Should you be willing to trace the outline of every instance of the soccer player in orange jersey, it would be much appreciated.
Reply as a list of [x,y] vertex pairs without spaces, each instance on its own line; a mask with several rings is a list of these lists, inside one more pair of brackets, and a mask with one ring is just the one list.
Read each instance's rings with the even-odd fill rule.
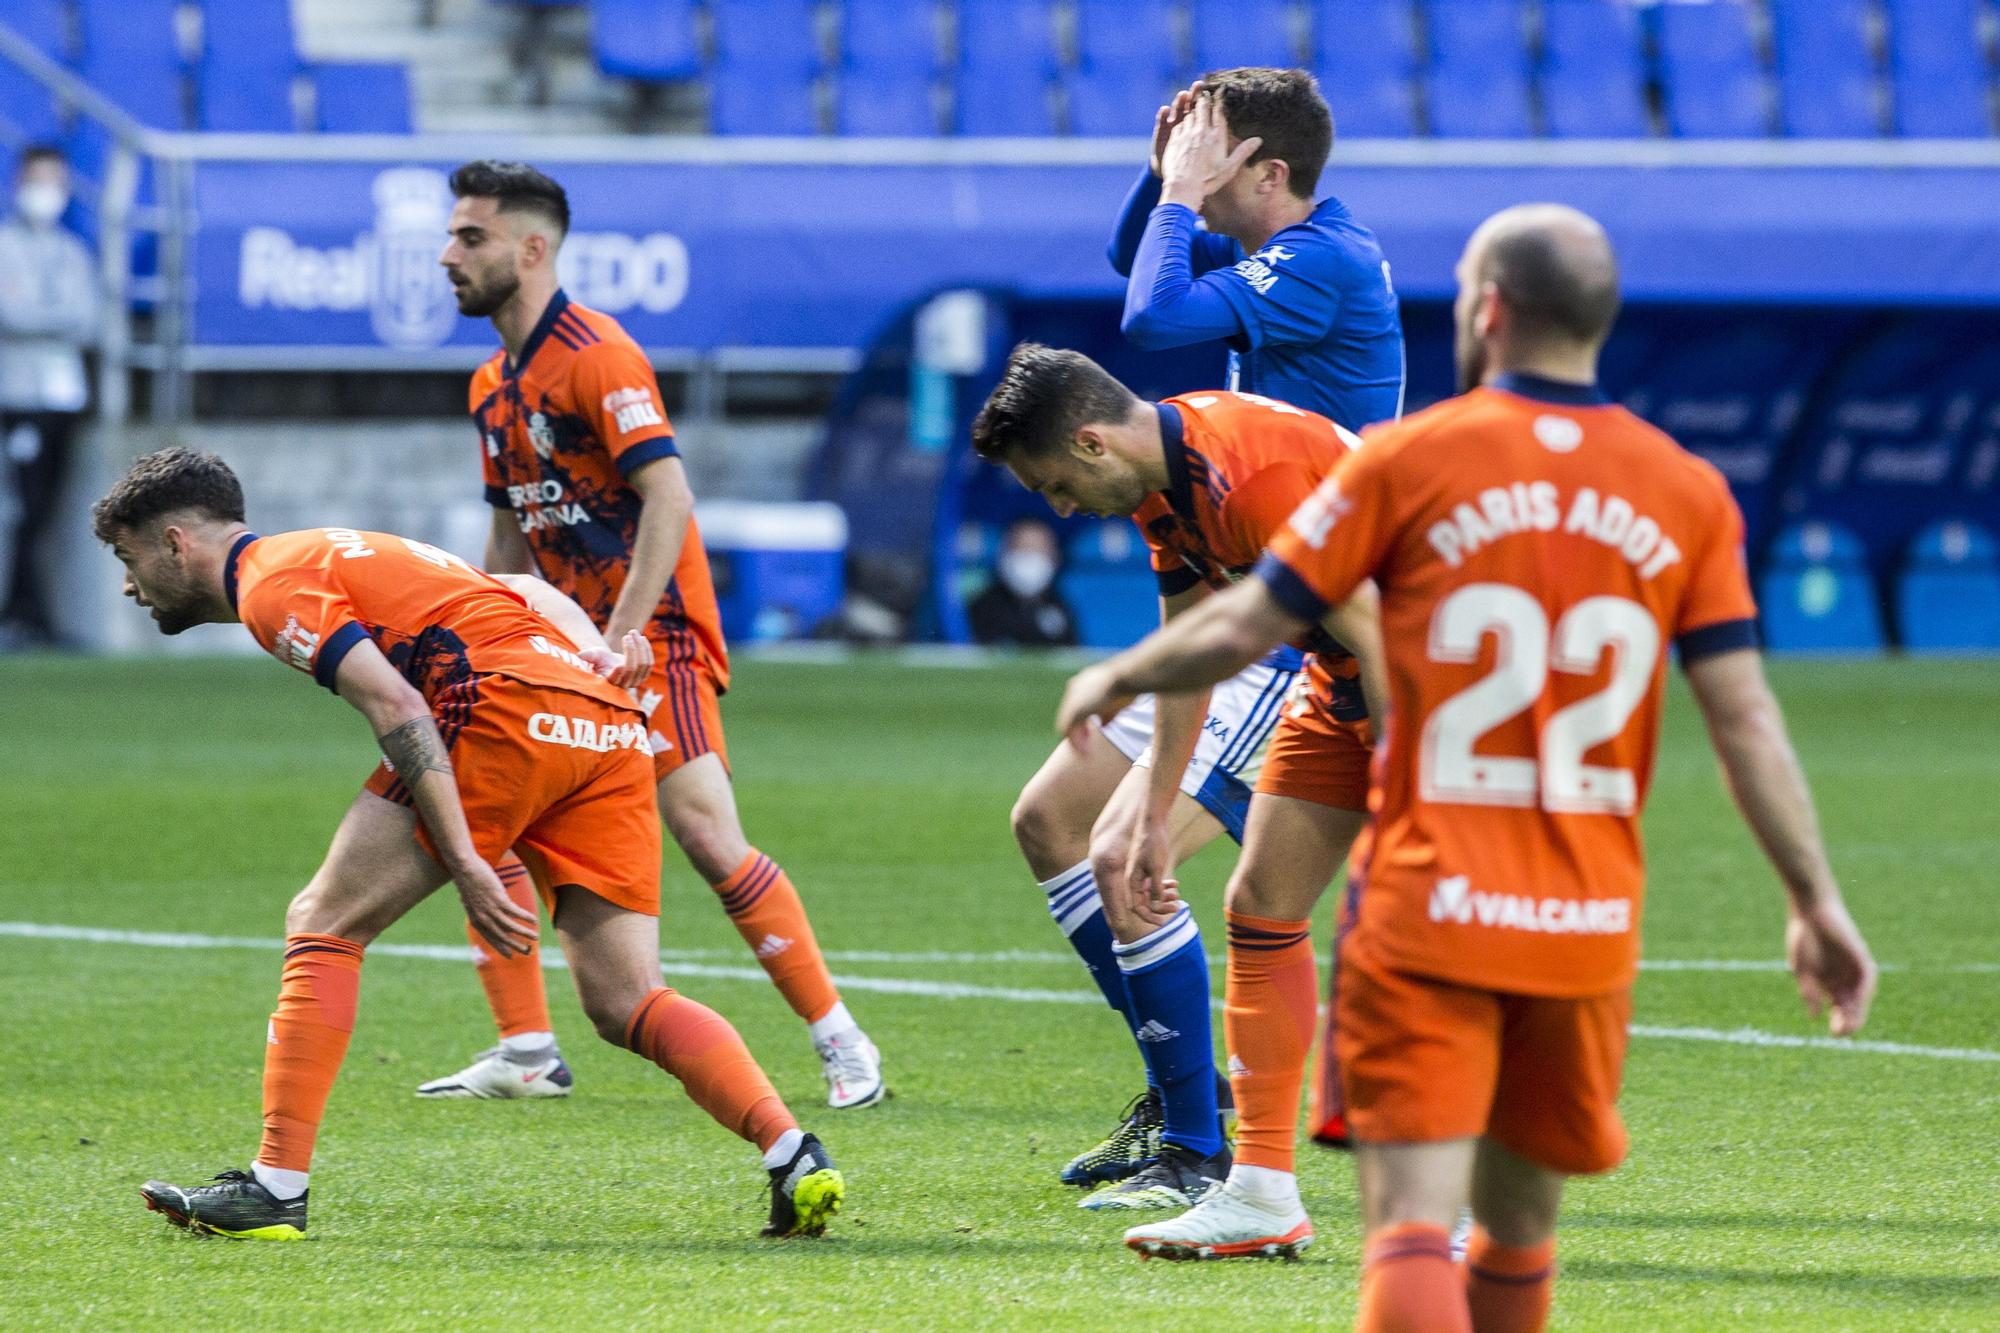
[[[1306,919],[1365,820],[1370,734],[1354,658],[1323,631],[1310,627],[1282,666],[1266,660],[1263,691],[1241,685],[1158,699],[1148,750],[1131,766],[1097,815],[1090,845],[1094,888],[1081,886],[1051,903],[1066,928],[1082,897],[1101,898],[1118,970],[1099,987],[1121,986],[1127,1015],[1164,1108],[1161,1147],[1153,1161],[1083,1200],[1093,1209],[1184,1209],[1226,1178],[1296,1203],[1293,1169],[1299,1092],[1311,1040],[1316,971]],[[1045,497],[1058,513],[1131,516],[1153,552],[1164,619],[1171,621],[1251,572],[1269,539],[1359,439],[1321,415],[1263,397],[1217,390],[1144,403],[1087,356],[1026,343],[1017,348],[973,428],[975,449]],[[1241,782],[1256,773],[1241,827],[1242,855],[1226,891],[1229,932],[1225,1019],[1238,1132],[1234,1156],[1224,1142],[1213,1102],[1209,982],[1199,934],[1184,904],[1155,905],[1174,864],[1221,831],[1194,794],[1218,779]],[[1281,1030],[1241,1021],[1289,1003],[1302,1007],[1305,1025]],[[1286,1242],[1297,1249],[1311,1240],[1306,1227]]]
[[125,589],[169,635],[203,623],[242,623],[263,648],[340,696],[368,719],[405,802],[386,800],[372,780],[351,805],[317,874],[290,904],[280,992],[265,1057],[263,1142],[249,1171],[227,1171],[203,1187],[147,1182],[146,1205],[194,1231],[251,1239],[296,1240],[306,1233],[308,1171],[323,1110],[354,1026],[360,968],[367,943],[450,879],[486,949],[518,957],[535,942],[536,913],[512,900],[492,864],[511,848],[523,859],[552,916],[584,1008],[601,1037],[649,1058],[680,1080],[694,1102],[763,1152],[773,1196],[769,1235],[819,1234],[844,1188],[819,1141],[803,1133],[727,1020],[663,985],[658,953],[659,850],[645,722],[626,687],[651,665],[646,636],[630,630],[613,653],[576,604],[541,581],[519,576],[504,584],[439,549],[389,534],[334,528],[258,537],[246,528],[241,486],[219,458],[174,448],[144,456],[94,509],[95,531],[126,567]]
[[[556,259],[571,217],[561,185],[525,164],[474,161],[454,172],[450,239],[441,256],[463,314],[490,318],[504,345],[471,380],[470,410],[478,429],[486,497],[494,512],[484,563],[490,572],[536,572],[577,601],[611,640],[640,629],[655,644],[657,668],[635,693],[649,718],[659,816],[791,1007],[808,1026],[835,1109],[872,1106],[885,1096],[879,1054],[852,1018],[830,975],[800,897],[783,868],[748,843],[737,816],[718,705],[730,674],[708,562],[692,516],[693,499],[651,367],[643,352],[611,317],[571,302],[558,286]],[[539,959],[495,957],[472,941],[502,1042],[460,1073],[421,1085],[418,1095],[439,1097],[564,1095],[571,1083],[551,1029]],[[514,874],[517,901],[526,898],[525,877]]]
[[[1371,797],[1375,821],[1356,923],[1342,945],[1336,1036],[1368,1230],[1359,1324],[1363,1329],[1539,1329],[1552,1297],[1555,1222],[1565,1177],[1612,1169],[1627,1149],[1615,1102],[1625,1051],[1643,891],[1639,819],[1656,749],[1668,646],[1676,646],[1732,791],[1788,891],[1787,953],[1807,1005],[1842,1036],[1862,1026],[1877,974],[1827,863],[1809,795],[1760,665],[1737,511],[1721,474],[1600,394],[1596,361],[1619,304],[1615,259],[1601,227],[1575,210],[1542,204],[1496,214],[1474,234],[1458,266],[1457,341],[1463,396],[1369,434],[1273,541],[1256,577],[1070,683],[1058,720],[1079,728],[1139,691],[1193,689],[1223,677],[1333,609],[1389,705]],[[1257,1210],[1225,1189],[1165,1228],[1156,1252],[1191,1258],[1235,1252],[1266,1230]],[[1453,1265],[1446,1230],[1469,1198],[1476,1222],[1465,1264]],[[1376,612],[1349,601],[1369,578],[1380,587]]]

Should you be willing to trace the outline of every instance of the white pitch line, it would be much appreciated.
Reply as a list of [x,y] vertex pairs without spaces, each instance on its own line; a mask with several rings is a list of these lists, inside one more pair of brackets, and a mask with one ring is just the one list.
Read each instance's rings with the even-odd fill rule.
[[[1749,1028],[1732,1029],[1635,1025],[1629,1029],[1634,1036],[1657,1039],[1697,1041],[1770,1048],[1805,1049],[1919,1057],[1957,1061],[2000,1063],[2000,1051],[1974,1048],[1933,1047],[1895,1042],[1772,1034]],[[205,934],[149,932],[24,922],[0,922],[0,936],[162,948],[240,950],[276,953],[284,947],[281,939],[215,936]],[[950,999],[970,999],[1094,1006],[1103,1002],[1095,991],[1010,988],[892,978],[837,975],[832,979],[842,988],[856,991]],[[455,962],[470,961],[467,946],[379,943],[368,946],[369,954]],[[668,958],[675,974],[724,980],[767,981],[762,968],[711,965]],[[561,955],[544,951],[544,966],[554,970],[568,967]]]

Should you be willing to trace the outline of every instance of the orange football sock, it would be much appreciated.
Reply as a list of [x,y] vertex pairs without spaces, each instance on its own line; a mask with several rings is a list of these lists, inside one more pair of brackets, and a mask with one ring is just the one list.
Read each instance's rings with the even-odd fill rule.
[[1292,1173],[1300,1094],[1317,1015],[1316,967],[1307,920],[1285,921],[1230,913],[1225,914],[1228,938],[1224,1023],[1238,1124],[1235,1162]]
[[270,1020],[263,1089],[263,1138],[256,1160],[267,1167],[308,1172],[324,1107],[347,1049],[355,1020],[363,946],[336,936],[298,933],[287,938],[277,1007]]
[[[524,955],[499,957],[468,921],[465,932],[472,945],[478,975],[502,1038],[537,1032],[552,1032],[552,1028],[539,941]],[[538,910],[536,890],[526,866],[511,852],[493,866],[513,902],[532,913]]]
[[1366,1241],[1356,1329],[1362,1333],[1470,1333],[1472,1327],[1463,1284],[1452,1258],[1447,1230],[1424,1223],[1404,1223],[1377,1230]]
[[792,1009],[810,1023],[828,1015],[840,999],[818,946],[801,898],[783,868],[754,848],[725,881],[712,886],[729,917]]
[[1464,1281],[1474,1329],[1481,1333],[1537,1333],[1545,1327],[1551,1309],[1555,1271],[1555,1238],[1530,1247],[1505,1246],[1494,1240],[1483,1227],[1475,1227],[1468,1244],[1464,1267]]
[[692,1100],[725,1127],[765,1151],[797,1123],[731,1024],[721,1015],[665,986],[652,992],[638,1005],[627,1025],[625,1044],[679,1079]]

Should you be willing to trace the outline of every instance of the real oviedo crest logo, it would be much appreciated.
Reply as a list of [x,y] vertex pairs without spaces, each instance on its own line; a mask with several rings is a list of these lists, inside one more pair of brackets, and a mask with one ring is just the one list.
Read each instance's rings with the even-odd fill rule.
[[450,333],[458,315],[455,298],[438,259],[453,201],[446,176],[426,168],[399,168],[382,172],[372,188],[376,209],[373,254],[374,282],[369,308],[373,329],[385,344],[398,347],[429,347],[439,345]]

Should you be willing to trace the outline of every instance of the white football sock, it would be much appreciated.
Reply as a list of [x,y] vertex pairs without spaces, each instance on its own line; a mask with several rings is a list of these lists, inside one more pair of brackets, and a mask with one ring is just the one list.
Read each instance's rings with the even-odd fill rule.
[[795,1127],[782,1133],[778,1140],[763,1155],[763,1164],[766,1169],[777,1169],[785,1166],[796,1156],[803,1141],[803,1131]]
[[523,1033],[502,1037],[499,1044],[503,1054],[510,1057],[548,1053],[553,1054],[556,1044],[555,1033],[548,1031]]
[[252,1175],[268,1192],[281,1201],[288,1201],[305,1194],[308,1188],[309,1172],[270,1167],[260,1162],[252,1162]]
[[1299,1197],[1295,1175],[1289,1172],[1240,1163],[1231,1166],[1228,1182],[1246,1194],[1262,1202],[1279,1204],[1296,1203]]
[[838,1001],[825,1015],[809,1024],[809,1033],[812,1040],[817,1043],[856,1029],[856,1025],[843,1001]]

